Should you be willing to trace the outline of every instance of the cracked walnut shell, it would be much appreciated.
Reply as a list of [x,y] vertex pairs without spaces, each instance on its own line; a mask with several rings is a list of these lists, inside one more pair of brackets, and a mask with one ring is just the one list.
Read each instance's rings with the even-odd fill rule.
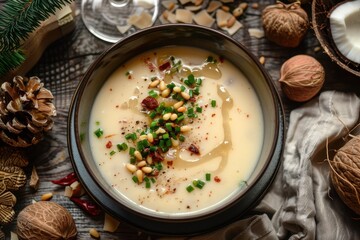
[[276,4],[267,6],[262,13],[262,22],[265,35],[270,41],[274,42],[279,45],[285,47],[297,47],[305,36],[309,27],[309,21],[308,16],[305,10],[300,6],[300,2],[297,2],[289,4],[285,4],[279,1]]

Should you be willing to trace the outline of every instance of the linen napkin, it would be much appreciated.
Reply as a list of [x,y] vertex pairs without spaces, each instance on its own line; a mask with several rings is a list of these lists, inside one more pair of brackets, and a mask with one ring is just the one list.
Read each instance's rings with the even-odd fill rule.
[[205,240],[234,239],[232,240],[261,239],[317,239],[322,240],[337,239],[360,239],[360,220],[354,220],[354,215],[341,201],[331,187],[328,164],[326,160],[326,149],[327,142],[332,143],[342,139],[358,121],[360,109],[360,99],[353,93],[346,93],[335,91],[325,91],[311,101],[296,109],[291,112],[282,159],[282,163],[274,181],[269,190],[259,204],[255,207],[253,216],[238,221],[226,227],[202,236],[190,237],[185,239]]

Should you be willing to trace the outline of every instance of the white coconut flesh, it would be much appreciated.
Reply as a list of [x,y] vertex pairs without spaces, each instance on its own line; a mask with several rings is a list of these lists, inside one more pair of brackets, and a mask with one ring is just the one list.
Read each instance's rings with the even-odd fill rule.
[[356,0],[354,1],[349,1],[342,4],[335,8],[330,15],[330,26],[333,40],[340,53],[353,62],[360,63],[360,0]]

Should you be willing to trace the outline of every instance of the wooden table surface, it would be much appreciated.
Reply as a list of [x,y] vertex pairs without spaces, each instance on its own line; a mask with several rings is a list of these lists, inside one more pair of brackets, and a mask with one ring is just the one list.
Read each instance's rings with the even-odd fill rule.
[[[57,109],[57,115],[54,119],[55,124],[52,130],[41,143],[28,149],[31,163],[36,166],[40,179],[40,187],[35,193],[27,184],[25,188],[15,193],[17,200],[15,208],[16,214],[35,200],[39,200],[41,195],[48,192],[54,192],[52,200],[66,207],[74,217],[78,231],[78,239],[89,239],[89,228],[96,228],[101,233],[101,239],[150,239],[148,235],[122,222],[115,233],[107,233],[102,231],[103,223],[103,216],[95,218],[88,215],[62,194],[65,188],[52,184],[51,180],[57,179],[73,171],[68,152],[67,143],[67,120],[69,107],[74,90],[89,66],[104,50],[112,45],[102,41],[91,35],[82,22],[80,14],[80,0],[77,4],[76,28],[74,32],[49,46],[40,60],[27,76],[38,76],[45,83],[45,87],[51,90],[55,98],[54,102]],[[265,38],[258,39],[250,36],[247,30],[251,28],[261,29],[261,12],[264,7],[275,2],[268,0],[249,0],[248,3],[259,3],[259,9],[248,8],[246,17],[239,21],[245,26],[238,32],[233,37],[248,48],[256,57],[265,56],[264,66],[271,76],[281,96],[286,114],[286,121],[288,122],[289,111],[302,105],[289,101],[282,93],[278,83],[280,68],[283,62],[292,56],[299,54],[307,54],[313,56],[324,65],[326,73],[326,81],[322,91],[335,89],[342,91],[355,91],[360,94],[360,79],[351,74],[346,72],[332,62],[322,50],[318,50],[319,44],[312,29],[309,29],[307,36],[299,47],[291,49],[280,47],[270,42]],[[16,231],[16,219],[3,229],[9,238],[9,231]],[[305,9],[309,10],[311,5],[304,5]],[[155,24],[160,24],[159,19]],[[151,239],[156,238],[150,235]]]

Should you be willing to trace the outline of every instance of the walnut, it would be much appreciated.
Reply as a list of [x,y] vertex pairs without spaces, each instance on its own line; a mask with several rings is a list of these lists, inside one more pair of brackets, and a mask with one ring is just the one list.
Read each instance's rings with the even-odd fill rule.
[[20,240],[26,239],[31,240],[41,240],[46,239],[59,240],[63,240],[76,239],[77,233],[76,226],[74,220],[68,210],[63,207],[55,202],[45,201],[41,201],[30,205],[23,209],[19,214],[17,220],[17,233]]
[[277,2],[277,4],[268,6],[263,10],[262,15],[262,22],[265,35],[269,40],[274,42],[279,45],[285,47],[297,47],[305,36],[309,27],[309,21],[308,16],[304,9],[302,9],[299,2],[289,4],[285,4],[281,2]]

